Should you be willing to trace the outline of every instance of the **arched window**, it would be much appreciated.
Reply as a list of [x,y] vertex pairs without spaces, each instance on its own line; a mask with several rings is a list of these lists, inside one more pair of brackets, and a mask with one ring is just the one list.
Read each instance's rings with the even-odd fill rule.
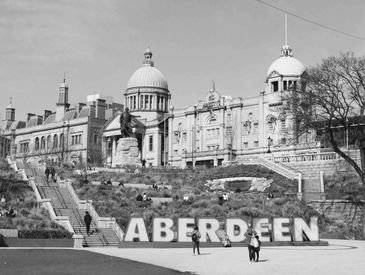
[[53,149],[57,148],[58,146],[58,136],[55,134],[53,137]]
[[269,132],[274,132],[276,127],[276,118],[272,115],[268,115],[266,119],[267,124],[267,128]]
[[35,151],[38,151],[39,149],[39,144],[40,146],[39,142],[39,138],[37,136],[35,139]]
[[60,143],[59,144],[60,148],[63,148],[64,144],[64,135],[62,132],[60,135]]
[[40,146],[41,150],[45,149],[45,138],[43,135],[41,138],[41,148]]
[[47,149],[50,149],[51,147],[52,139],[51,141],[51,137],[50,134],[47,138]]

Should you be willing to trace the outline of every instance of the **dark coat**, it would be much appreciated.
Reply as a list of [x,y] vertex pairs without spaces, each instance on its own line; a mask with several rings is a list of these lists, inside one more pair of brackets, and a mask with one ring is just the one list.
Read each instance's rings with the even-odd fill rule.
[[86,224],[90,225],[92,220],[92,216],[91,218],[90,214],[85,214],[84,219],[85,224]]

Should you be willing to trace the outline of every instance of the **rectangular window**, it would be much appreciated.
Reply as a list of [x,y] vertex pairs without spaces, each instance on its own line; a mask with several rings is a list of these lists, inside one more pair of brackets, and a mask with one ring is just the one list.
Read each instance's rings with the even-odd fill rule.
[[145,95],[145,108],[147,109],[149,102],[149,96],[147,95]]
[[187,134],[188,133],[184,132],[182,134],[182,142],[186,142],[187,140]]
[[274,81],[273,83],[272,81],[272,90],[273,92],[277,92],[279,89],[279,85],[278,81]]
[[254,141],[254,147],[259,147],[259,141]]
[[282,121],[281,119],[281,129],[282,131],[286,131],[286,122],[284,118]]
[[246,124],[244,127],[243,125],[243,133],[242,134],[243,136],[247,136],[249,133],[249,128]]
[[244,142],[243,144],[243,148],[246,149],[248,149],[248,142]]
[[149,136],[149,150],[150,152],[153,151],[153,136]]
[[253,125],[253,132],[254,134],[258,134],[259,131],[258,122],[255,122]]
[[283,81],[283,90],[285,90],[286,92],[287,88],[287,81]]

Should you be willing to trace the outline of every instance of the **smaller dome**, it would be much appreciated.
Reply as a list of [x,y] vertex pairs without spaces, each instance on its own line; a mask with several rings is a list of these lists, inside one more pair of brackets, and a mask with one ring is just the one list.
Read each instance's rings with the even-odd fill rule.
[[68,88],[68,86],[66,82],[66,75],[64,74],[63,82],[61,84],[60,82],[59,88]]
[[67,83],[63,82],[62,82],[59,87],[60,88],[68,88],[68,87]]
[[301,75],[305,70],[305,66],[297,59],[293,57],[291,47],[287,45],[283,45],[282,50],[281,57],[274,61],[269,68],[267,74],[268,76],[274,71],[281,75]]

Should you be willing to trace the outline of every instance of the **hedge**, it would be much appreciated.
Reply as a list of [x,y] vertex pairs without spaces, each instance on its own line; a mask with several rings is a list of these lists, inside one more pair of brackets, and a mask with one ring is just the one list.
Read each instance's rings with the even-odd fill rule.
[[19,232],[18,237],[24,239],[71,239],[73,234],[65,230],[19,230]]

